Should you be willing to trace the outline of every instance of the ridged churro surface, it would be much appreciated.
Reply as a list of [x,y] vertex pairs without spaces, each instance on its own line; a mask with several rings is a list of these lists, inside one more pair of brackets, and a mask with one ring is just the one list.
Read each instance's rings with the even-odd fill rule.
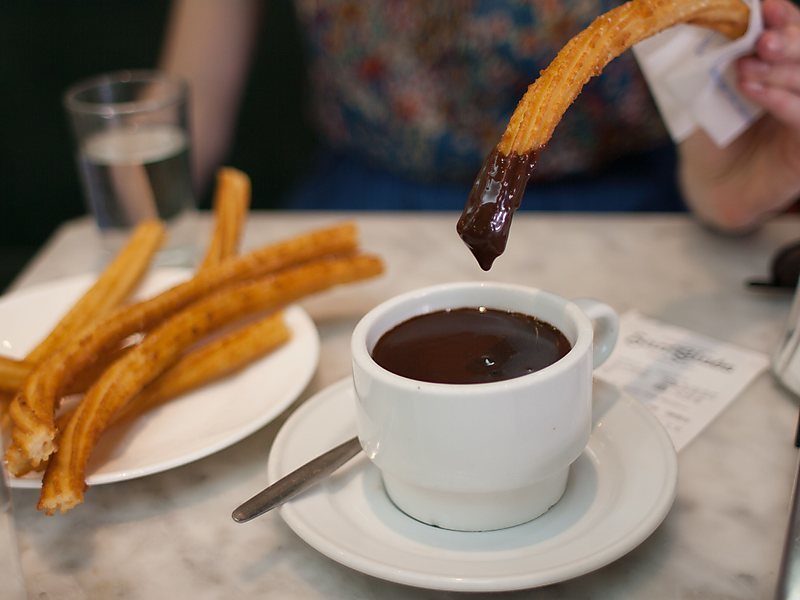
[[741,0],[631,0],[595,19],[588,27],[569,40],[550,64],[528,88],[512,115],[500,141],[487,158],[474,184],[466,205],[458,222],[457,231],[485,271],[505,249],[513,214],[520,204],[528,180],[533,172],[538,155],[546,145],[565,112],[591,78],[599,74],[610,61],[639,42],[677,24],[689,23],[716,30],[731,38],[740,37],[748,28],[750,8]]

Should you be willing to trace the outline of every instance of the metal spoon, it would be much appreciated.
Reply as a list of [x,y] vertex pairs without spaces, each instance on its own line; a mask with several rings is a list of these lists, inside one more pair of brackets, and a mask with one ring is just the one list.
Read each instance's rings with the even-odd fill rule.
[[361,449],[358,438],[354,437],[317,457],[277,481],[242,504],[233,511],[232,518],[238,523],[243,523],[261,515],[291,499],[328,476],[356,455]]

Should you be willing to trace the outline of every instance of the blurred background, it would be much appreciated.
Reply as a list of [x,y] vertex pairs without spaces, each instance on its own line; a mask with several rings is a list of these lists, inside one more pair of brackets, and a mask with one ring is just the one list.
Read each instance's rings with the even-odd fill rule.
[[[5,289],[18,272],[61,222],[86,213],[74,161],[72,138],[62,104],[62,94],[67,87],[78,80],[107,71],[131,68],[149,68],[156,65],[169,8],[169,0],[138,0],[134,3],[115,0],[29,0],[4,3],[0,29],[0,69],[4,92],[0,97],[0,206],[0,290]],[[303,50],[290,0],[271,1],[248,84],[232,150],[225,163],[242,169],[253,179],[253,206],[264,210],[280,205],[280,198],[305,170],[316,143],[306,118]],[[210,206],[210,191],[198,200],[202,210]]]
[[[119,69],[151,68],[156,66],[170,5],[169,0],[73,0],[15,0],[3,3],[3,17],[0,21],[0,71],[5,91],[0,97],[0,278],[0,291],[4,290],[18,272],[62,222],[86,213],[73,155],[73,142],[62,104],[62,95],[68,86],[84,78]],[[309,168],[317,143],[307,110],[304,50],[291,0],[271,0],[261,32],[231,148],[224,163],[244,170],[253,180],[253,208],[264,209],[280,208],[282,198]],[[197,198],[201,210],[210,208],[210,189]]]

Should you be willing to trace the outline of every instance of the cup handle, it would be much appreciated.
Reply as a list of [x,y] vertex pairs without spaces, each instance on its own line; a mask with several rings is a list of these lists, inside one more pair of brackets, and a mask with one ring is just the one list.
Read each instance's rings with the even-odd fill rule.
[[606,304],[591,298],[580,298],[572,300],[587,316],[592,322],[594,334],[593,339],[593,368],[597,368],[606,361],[614,349],[619,334],[619,317],[615,310]]

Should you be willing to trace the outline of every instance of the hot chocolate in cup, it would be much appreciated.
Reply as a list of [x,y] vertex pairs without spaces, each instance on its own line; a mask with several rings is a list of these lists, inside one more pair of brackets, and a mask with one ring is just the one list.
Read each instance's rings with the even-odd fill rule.
[[[367,313],[356,326],[351,339],[358,435],[363,449],[381,473],[387,495],[399,509],[419,521],[447,529],[477,531],[506,528],[532,520],[556,504],[565,491],[570,467],[589,442],[592,413],[592,371],[610,355],[618,334],[618,316],[610,306],[591,299],[569,300],[535,288],[490,282],[447,283],[410,292],[384,302]],[[539,326],[560,332],[568,344],[561,357],[505,372],[494,367],[512,354],[537,354],[537,345],[531,351],[524,338],[518,342],[503,329],[493,336],[467,320],[467,331],[448,339],[464,313],[472,320],[482,313],[499,319],[501,328]],[[410,372],[381,357],[383,365],[373,356],[377,343],[393,330],[404,344],[419,333],[432,335],[432,339],[412,340]],[[450,374],[441,383],[436,365],[447,364],[443,371],[453,371],[453,354],[464,354],[468,372],[485,365],[486,374],[478,376],[479,383],[453,383]],[[421,315],[432,315],[433,324],[414,320]],[[475,334],[486,338],[473,343],[465,341]]]

